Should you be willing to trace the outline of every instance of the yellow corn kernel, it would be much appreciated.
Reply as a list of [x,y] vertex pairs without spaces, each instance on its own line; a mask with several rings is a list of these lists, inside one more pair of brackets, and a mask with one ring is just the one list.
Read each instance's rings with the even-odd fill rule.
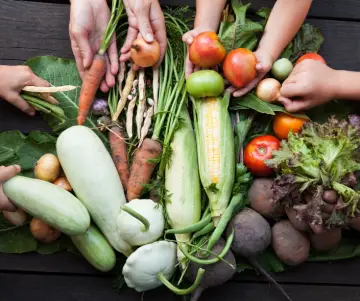
[[210,98],[206,100],[206,105],[204,106],[205,112],[204,117],[205,115],[205,137],[206,161],[207,168],[206,169],[210,176],[211,182],[218,185],[221,171],[220,160],[220,147],[221,143],[220,138],[220,112],[218,108],[217,99],[215,98]]

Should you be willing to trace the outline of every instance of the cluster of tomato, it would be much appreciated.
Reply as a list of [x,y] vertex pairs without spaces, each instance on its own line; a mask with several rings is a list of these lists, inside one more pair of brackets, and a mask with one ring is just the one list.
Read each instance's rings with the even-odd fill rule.
[[[225,49],[215,32],[203,32],[196,37],[189,50],[189,57],[192,63],[203,68],[208,68],[221,64],[224,76],[232,86],[239,89],[244,87],[254,79],[257,73],[256,69],[257,59],[253,52],[244,48],[240,48],[232,50],[227,54]],[[244,151],[244,163],[253,175],[263,177],[270,176],[274,171],[266,165],[265,161],[272,157],[272,151],[280,149],[280,139],[287,139],[289,132],[298,133],[307,120],[281,112],[276,115],[273,121],[273,131],[276,136],[268,135],[258,136],[249,142]],[[187,81],[187,89],[190,94],[195,97],[216,97],[222,93],[224,89],[224,82],[222,76],[214,71],[199,71],[192,74]],[[299,58],[296,63],[297,64],[307,59],[317,60],[326,64],[325,60],[319,55],[315,53],[307,53]],[[279,80],[283,80],[288,76],[292,69],[292,63],[288,60],[290,67],[285,73],[284,66],[277,68],[279,72],[275,72]],[[271,80],[277,82],[276,79],[268,78],[262,81]],[[274,100],[264,99],[257,96],[267,102],[271,102]],[[282,85],[278,82],[279,90]]]

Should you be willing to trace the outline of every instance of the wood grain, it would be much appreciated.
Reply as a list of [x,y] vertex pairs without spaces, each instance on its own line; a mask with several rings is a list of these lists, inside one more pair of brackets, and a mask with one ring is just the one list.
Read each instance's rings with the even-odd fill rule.
[[[98,276],[105,275],[114,276],[116,271],[105,274],[96,270],[81,257],[65,252],[44,256],[34,253],[29,253],[16,255],[14,254],[1,254],[0,259],[0,271],[9,271],[25,273],[32,273],[37,272],[53,274],[83,275],[94,276]],[[358,273],[358,267],[360,264],[360,258],[330,262],[314,263],[306,263],[290,269],[285,272],[273,274],[274,278],[281,283],[302,283],[306,284],[347,285],[360,285],[360,278],[352,276]],[[269,283],[263,276],[257,274],[253,271],[247,271],[235,276],[233,281],[239,282],[243,281]]]
[[[157,301],[161,300],[174,301],[178,301],[182,300],[180,296],[177,296],[163,287],[153,290],[145,292],[144,294],[138,293],[133,290],[126,288],[119,294],[112,290],[111,282],[111,278],[99,277],[69,276],[33,274],[22,274],[0,273],[0,297],[1,301],[24,300],[26,293],[26,300],[35,301],[117,301],[121,300],[132,301]],[[199,301],[216,301],[220,300],[233,301],[243,300],[250,301],[257,301],[261,300],[272,301],[283,301],[284,299],[272,285],[264,283],[234,282],[230,282],[221,286],[221,289],[217,288],[210,289],[204,292]],[[294,301],[298,300],[315,301],[321,300],[334,301],[352,301],[359,300],[360,296],[360,288],[355,286],[330,286],[326,287],[315,285],[298,285],[284,284],[283,286],[286,291]]]

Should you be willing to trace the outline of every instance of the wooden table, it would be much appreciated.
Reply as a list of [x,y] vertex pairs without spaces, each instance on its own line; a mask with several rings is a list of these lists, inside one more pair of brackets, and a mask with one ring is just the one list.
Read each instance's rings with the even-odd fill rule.
[[[85,260],[68,253],[60,253],[55,255],[43,256],[35,254],[14,255],[0,254],[0,301],[96,301],[141,300],[142,295],[126,288],[120,295],[113,291],[111,285],[113,275],[104,275],[94,270]],[[62,57],[72,57],[68,34],[69,4],[66,0],[58,1],[44,0],[39,2],[7,0],[0,0],[0,64],[16,65],[36,55],[54,55]],[[360,279],[359,275],[360,259],[349,260],[329,263],[307,263],[275,276],[294,300],[316,301],[321,300],[347,301],[360,300]],[[360,71],[360,0],[315,0],[308,21],[320,28],[325,36],[325,43],[321,52],[331,67]],[[206,291],[200,300],[253,301],[265,300],[270,301],[284,301],[283,297],[267,281],[253,273],[244,273],[238,275],[230,282],[220,287]],[[29,118],[16,109],[0,100],[0,131],[17,129],[25,133],[35,129],[49,130],[40,117]],[[165,289],[161,288],[144,294],[145,301],[157,300],[182,300]],[[162,4],[183,5],[194,5],[195,0],[165,0]],[[253,0],[253,7],[272,6],[273,0]]]

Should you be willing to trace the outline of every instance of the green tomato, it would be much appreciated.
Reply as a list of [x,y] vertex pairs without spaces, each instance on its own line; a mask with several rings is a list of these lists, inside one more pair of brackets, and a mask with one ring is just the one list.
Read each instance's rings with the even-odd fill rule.
[[281,81],[283,81],[289,76],[293,69],[293,66],[289,59],[283,58],[278,60],[273,64],[271,72],[275,78]]
[[224,80],[220,74],[215,71],[211,70],[203,70],[192,73],[187,80],[186,84],[186,88],[189,94],[196,98],[207,97],[216,97],[220,95],[224,90],[225,85]]

